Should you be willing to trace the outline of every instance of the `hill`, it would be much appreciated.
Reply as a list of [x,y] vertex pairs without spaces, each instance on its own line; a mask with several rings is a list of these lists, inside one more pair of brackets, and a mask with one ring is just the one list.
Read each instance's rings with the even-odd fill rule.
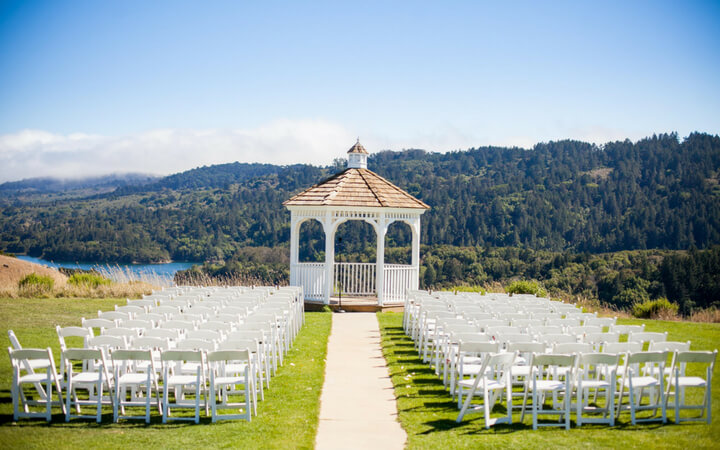
[[[512,247],[551,251],[600,253],[626,250],[707,248],[720,243],[720,137],[696,133],[681,141],[676,134],[657,135],[635,142],[613,142],[600,146],[573,140],[537,144],[533,149],[486,147],[441,154],[415,150],[378,152],[370,156],[369,168],[428,203],[433,208],[422,217],[422,244],[491,247]],[[44,193],[0,203],[0,250],[62,260],[105,261],[224,260],[245,246],[288,246],[290,216],[281,204],[288,197],[336,172],[340,167],[286,166],[235,163],[200,168],[167,177],[145,185],[118,188],[106,194],[48,201]],[[360,223],[354,223],[341,231],[352,235],[343,242],[356,242],[345,251],[362,253],[374,248],[374,234]],[[324,247],[319,226],[310,224],[300,253],[304,257],[320,257]],[[408,231],[400,226],[391,227],[388,240],[393,246],[408,243]]]
[[0,289],[11,287],[16,287],[21,279],[32,273],[51,277],[55,282],[55,286],[63,287],[68,278],[57,270],[4,255],[0,255]]

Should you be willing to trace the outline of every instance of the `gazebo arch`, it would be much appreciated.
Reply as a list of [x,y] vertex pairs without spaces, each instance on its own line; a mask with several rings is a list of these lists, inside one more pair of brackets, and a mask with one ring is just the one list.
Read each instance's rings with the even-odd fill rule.
[[[352,295],[376,296],[379,305],[404,301],[408,289],[418,289],[420,236],[420,216],[430,207],[367,168],[368,153],[359,141],[348,152],[348,167],[343,171],[296,195],[283,203],[291,213],[290,285],[303,286],[306,300],[322,301],[327,305],[340,284],[353,286]],[[335,263],[335,234],[339,225],[350,220],[360,220],[369,223],[375,230],[377,242],[376,263]],[[397,220],[408,224],[412,232],[412,256],[410,265],[393,264],[388,266],[384,262],[385,238],[389,225]],[[314,219],[320,222],[325,233],[325,263],[300,263],[298,255],[300,224],[309,219]]]

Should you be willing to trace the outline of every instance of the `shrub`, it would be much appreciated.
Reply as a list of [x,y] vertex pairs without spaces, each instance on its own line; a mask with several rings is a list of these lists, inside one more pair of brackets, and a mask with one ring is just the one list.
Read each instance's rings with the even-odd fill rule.
[[511,283],[505,287],[505,291],[510,294],[530,294],[538,296],[543,297],[547,295],[547,293],[543,287],[539,283],[535,281],[527,281],[519,280]]
[[20,280],[18,284],[20,295],[28,297],[47,296],[52,293],[54,285],[54,280],[48,276],[39,275],[35,273],[31,273]]
[[79,286],[96,288],[101,285],[109,285],[112,283],[111,280],[105,278],[98,274],[94,273],[75,273],[68,279],[68,283],[75,286]]
[[638,318],[649,319],[673,319],[677,317],[679,306],[668,301],[667,298],[661,298],[654,300],[647,300],[640,303],[636,303],[633,307],[632,311],[634,316]]
[[461,286],[456,286],[451,288],[452,291],[462,292],[466,292],[479,293],[482,295],[486,295],[486,289],[480,286],[465,286],[459,285]]

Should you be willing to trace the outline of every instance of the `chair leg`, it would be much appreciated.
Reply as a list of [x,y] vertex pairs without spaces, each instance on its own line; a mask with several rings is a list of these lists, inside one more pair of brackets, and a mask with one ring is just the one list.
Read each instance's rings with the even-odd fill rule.
[[[52,418],[52,386],[53,384],[49,376],[47,383],[47,393],[46,418],[46,422],[50,422]],[[49,368],[48,371],[50,370]]]

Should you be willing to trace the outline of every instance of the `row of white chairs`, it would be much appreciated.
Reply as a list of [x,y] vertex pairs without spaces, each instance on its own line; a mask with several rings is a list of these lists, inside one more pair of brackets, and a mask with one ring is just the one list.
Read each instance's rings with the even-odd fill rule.
[[[134,374],[131,378],[136,381],[145,376],[156,386],[171,386],[179,380],[186,380],[201,366],[202,385],[212,390],[212,378],[220,373],[210,366],[219,355],[234,351],[247,352],[245,367],[249,370],[246,380],[250,395],[244,398],[256,415],[258,394],[264,400],[264,387],[270,388],[270,377],[274,375],[304,321],[302,288],[289,287],[241,288],[174,288],[155,293],[141,300],[133,300],[111,312],[123,315],[110,318],[101,316],[94,319],[83,319],[81,327],[56,327],[62,353],[61,369],[58,375],[51,357],[39,358],[44,351],[12,354],[23,349],[13,333],[9,332],[13,346],[10,354],[18,373],[12,384],[15,388],[13,400],[18,410],[18,418],[29,413],[27,406],[47,403],[48,411],[52,402],[47,402],[48,386],[33,380],[54,378],[58,381],[56,391],[61,392],[60,387],[66,387],[73,369],[68,358],[92,355],[96,358],[86,358],[82,366],[87,373],[79,378],[103,377],[106,388],[111,389],[111,382],[119,379],[114,372],[131,367],[144,375]],[[134,318],[129,314],[151,314],[158,304],[175,307],[180,305],[188,311],[214,307],[212,316],[207,310],[204,320],[182,320],[165,315],[148,319]],[[201,361],[185,361],[178,375],[169,375],[163,369],[167,356],[198,358],[190,354],[201,354]],[[131,389],[131,401],[138,402],[138,398],[150,405],[147,378],[142,386]],[[247,306],[236,314],[223,314],[222,309],[243,299]],[[129,365],[124,362],[119,366],[114,363],[122,356],[138,356],[148,357]],[[115,403],[114,419],[122,418],[123,404],[120,400]],[[33,400],[29,400],[21,387],[34,386]],[[69,348],[67,340],[73,340],[83,348]],[[95,401],[97,396],[90,395],[97,387],[89,389],[88,400]],[[227,400],[227,392],[221,390],[221,399]],[[142,305],[132,303],[146,300],[152,301]],[[113,389],[119,399],[121,389]],[[213,395],[204,393],[205,401]],[[239,362],[228,367],[240,367]],[[246,419],[251,416],[248,407]],[[98,330],[100,334],[96,336],[93,329]],[[79,382],[87,388],[89,383]],[[217,418],[213,411],[213,421]]]
[[[106,360],[105,353],[97,348],[70,348],[63,351],[61,357],[64,369],[58,374],[52,351],[49,347],[45,349],[8,349],[13,368],[13,380],[12,391],[14,420],[30,417],[42,417],[49,421],[52,417],[52,406],[59,404],[67,421],[76,418],[91,418],[101,423],[103,406],[112,406],[114,423],[124,419],[142,419],[149,424],[153,407],[157,408],[164,424],[172,420],[189,420],[199,423],[201,408],[214,421],[241,418],[251,421],[253,413],[257,415],[256,381],[253,377],[253,359],[248,349],[235,349],[207,352],[187,350],[168,350],[161,352],[161,367],[156,367],[151,350],[129,349],[112,351],[111,362]],[[170,411],[178,409],[193,409],[193,417],[173,417]],[[144,407],[144,414],[140,416],[126,413],[127,407]],[[242,414],[221,414],[222,409],[240,410]],[[31,406],[44,406],[44,412],[30,411]],[[26,387],[34,389],[35,398],[29,397]],[[93,407],[92,415],[82,407]],[[185,369],[189,364],[193,369],[188,373]],[[162,379],[157,375],[159,370],[163,373]],[[56,393],[58,400],[52,401]]]
[[[675,422],[700,420],[711,423],[711,396],[712,374],[717,352],[695,351],[676,352],[671,367],[665,368],[668,351],[624,353],[531,353],[528,364],[516,365],[521,358],[518,352],[487,352],[488,348],[480,345],[467,344],[476,359],[474,376],[459,380],[459,413],[456,421],[460,423],[468,412],[482,411],[486,429],[497,423],[512,423],[513,398],[521,397],[521,423],[526,413],[531,413],[533,430],[543,426],[561,426],[569,430],[571,417],[575,413],[577,427],[587,423],[599,423],[613,426],[621,411],[630,411],[631,423],[658,421],[666,424],[668,404],[675,409]],[[702,404],[685,404],[685,391],[690,388],[703,389]],[[490,418],[493,407],[503,396],[506,403],[506,415],[502,418]],[[680,413],[682,409],[700,410],[700,417],[681,418]],[[539,422],[539,416],[558,415],[558,422]],[[641,411],[653,411],[650,417],[637,417]],[[521,378],[521,393],[512,391]],[[473,400],[481,400],[482,404],[473,404]],[[693,375],[699,371],[705,377]],[[692,369],[692,375],[685,374]]]
[[[510,296],[502,294],[484,295],[472,293],[431,293],[411,290],[405,304],[404,328],[407,334],[412,338],[421,357],[434,368],[454,397],[458,397],[458,407],[462,409],[462,391],[480,373],[482,357],[465,355],[468,347],[477,346],[484,348],[484,355],[518,353],[512,364],[511,386],[527,389],[532,380],[531,361],[534,355],[572,354],[577,355],[603,354],[616,355],[625,364],[625,355],[647,352],[671,354],[672,360],[665,367],[661,377],[669,377],[676,363],[676,355],[690,351],[690,343],[667,342],[667,333],[644,332],[644,325],[618,325],[615,318],[601,318],[583,311],[575,306],[542,298],[523,295]],[[573,383],[572,370],[563,369],[562,374]],[[681,378],[685,376],[685,362],[679,365]],[[677,397],[679,411],[685,398],[682,394]],[[581,371],[577,365],[573,370]],[[635,414],[631,410],[633,423]]]

